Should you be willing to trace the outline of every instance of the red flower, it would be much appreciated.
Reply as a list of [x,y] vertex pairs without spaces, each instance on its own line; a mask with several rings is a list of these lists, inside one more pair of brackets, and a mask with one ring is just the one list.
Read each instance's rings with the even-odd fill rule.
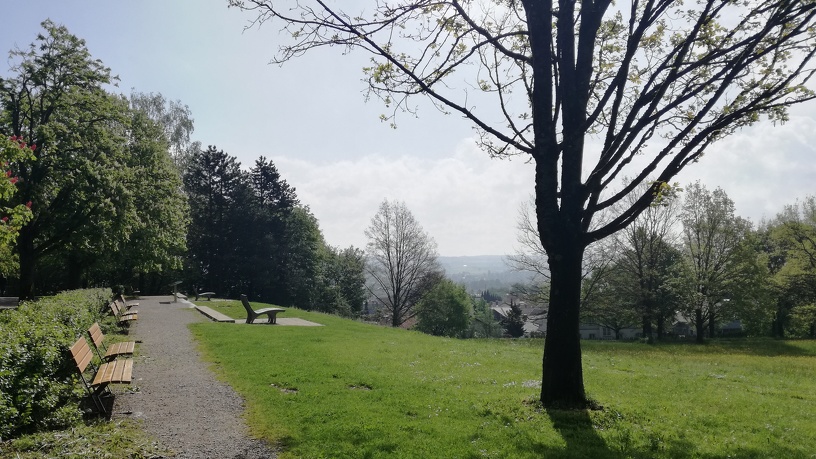
[[36,148],[36,144],[33,144],[29,147],[33,152]]
[[16,141],[17,139],[17,137],[16,136],[12,136],[8,138],[12,141]]
[[32,201],[29,201],[26,203],[26,207],[30,209],[32,205]]
[[10,180],[10,181],[12,184],[16,184],[18,180],[18,177],[12,177]]
[[7,223],[9,219],[7,216],[3,216],[5,217],[1,217],[3,218],[1,219],[0,220],[2,220],[2,222]]
[[12,173],[12,172],[13,171],[10,170],[6,171],[6,175],[7,177],[11,177]]

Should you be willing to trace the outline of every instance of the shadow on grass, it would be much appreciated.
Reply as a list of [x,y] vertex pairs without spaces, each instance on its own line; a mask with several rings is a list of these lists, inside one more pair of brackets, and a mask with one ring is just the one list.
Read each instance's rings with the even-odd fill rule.
[[707,339],[704,343],[700,344],[689,341],[665,341],[647,345],[639,342],[592,342],[582,343],[586,348],[595,351],[612,351],[616,352],[625,351],[649,351],[687,354],[708,353],[753,355],[774,357],[779,356],[816,356],[816,340],[781,340],[769,338],[721,338],[719,339]]
[[599,434],[593,423],[588,410],[565,410],[547,409],[546,413],[550,419],[555,429],[566,443],[566,447],[559,451],[548,451],[546,457],[561,458],[574,458],[591,457],[617,459],[625,457],[621,451],[613,450]]
[[810,340],[780,340],[769,338],[759,338],[745,339],[736,338],[732,339],[721,339],[707,340],[702,344],[691,343],[685,344],[658,344],[657,348],[676,346],[691,346],[690,352],[694,352],[695,348],[704,352],[714,352],[726,354],[737,354],[774,357],[779,356],[816,356],[816,341]]
[[[525,457],[545,457],[549,459],[578,459],[591,458],[614,459],[647,459],[660,458],[683,459],[698,457],[695,445],[685,441],[669,441],[657,438],[651,439],[645,443],[642,439],[638,440],[631,432],[622,426],[613,424],[605,427],[595,425],[589,410],[561,410],[549,409],[544,412],[550,419],[554,427],[566,444],[562,446],[547,445],[530,439],[519,445],[524,449],[518,452]],[[603,438],[600,433],[608,429],[609,441]]]
[[[519,455],[525,457],[545,457],[549,459],[578,459],[591,458],[614,459],[654,459],[658,458],[673,459],[725,459],[731,457],[737,457],[749,459],[763,459],[769,457],[804,458],[809,457],[793,449],[780,450],[778,446],[772,451],[743,447],[739,447],[722,454],[713,454],[699,451],[699,446],[690,439],[666,437],[658,431],[647,433],[639,428],[637,433],[622,423],[610,421],[609,411],[593,422],[592,412],[585,410],[558,410],[550,409],[545,412],[564,441],[565,445],[554,446],[541,443],[530,438],[519,444]],[[601,436],[604,431],[607,438]]]

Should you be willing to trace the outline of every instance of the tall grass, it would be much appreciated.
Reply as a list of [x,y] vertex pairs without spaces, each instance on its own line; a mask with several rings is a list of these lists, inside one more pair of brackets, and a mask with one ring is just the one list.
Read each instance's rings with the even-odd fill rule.
[[[321,323],[325,327],[298,327],[202,323],[191,326],[204,352],[218,371],[247,401],[247,417],[254,434],[284,448],[283,458],[472,458],[483,457],[510,458],[816,458],[816,342],[745,341],[721,342],[704,346],[677,344],[651,346],[637,343],[584,342],[584,366],[587,391],[604,409],[587,412],[545,411],[537,403],[543,342],[539,340],[454,340],[363,324],[330,316],[289,309],[285,314]],[[235,303],[220,303],[222,311],[237,318],[245,316]]]

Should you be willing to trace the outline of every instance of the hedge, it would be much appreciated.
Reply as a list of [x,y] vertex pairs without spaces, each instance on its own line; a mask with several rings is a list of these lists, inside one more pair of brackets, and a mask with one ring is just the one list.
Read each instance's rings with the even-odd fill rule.
[[35,431],[67,427],[81,420],[81,413],[77,402],[84,390],[78,383],[76,371],[68,350],[75,340],[88,329],[93,322],[100,320],[103,307],[111,297],[110,289],[88,289],[65,292],[33,302],[24,302],[15,310],[3,311],[0,315],[0,440]]

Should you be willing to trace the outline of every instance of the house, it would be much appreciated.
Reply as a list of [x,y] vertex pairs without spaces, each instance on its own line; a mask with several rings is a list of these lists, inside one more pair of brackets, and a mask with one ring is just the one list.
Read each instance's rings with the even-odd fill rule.
[[[579,329],[581,339],[588,340],[613,340],[618,339],[616,336],[615,330],[600,324],[592,323],[581,323]],[[640,338],[642,334],[641,329],[629,326],[620,330],[619,334],[619,339],[625,340],[632,340]]]
[[[524,337],[543,337],[546,332],[546,324],[547,310],[546,305],[542,305],[511,299],[512,302],[520,307],[524,321]],[[500,322],[506,318],[510,312],[511,307],[510,303],[497,303],[491,306],[491,310],[496,321]]]

